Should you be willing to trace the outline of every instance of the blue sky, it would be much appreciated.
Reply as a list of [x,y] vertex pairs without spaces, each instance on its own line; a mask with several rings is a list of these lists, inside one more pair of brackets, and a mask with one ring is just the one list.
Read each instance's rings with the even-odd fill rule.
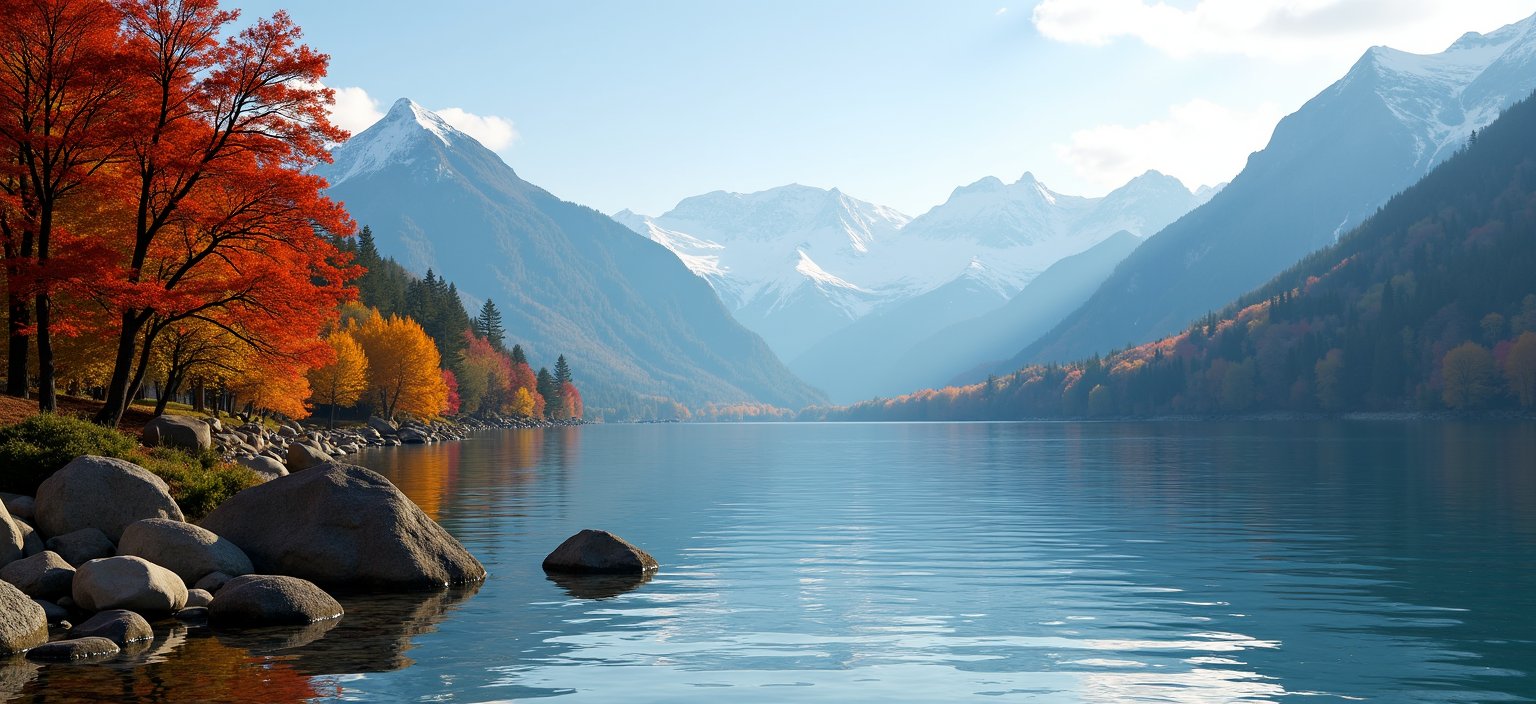
[[831,188],[915,215],[944,200],[955,187],[992,175],[1011,182],[1027,170],[1059,192],[1096,196],[1151,167],[1195,185],[1229,179],[1266,140],[1276,121],[1338,78],[1373,43],[1422,52],[1437,52],[1467,30],[1488,31],[1536,12],[1536,0],[1028,0],[859,0],[594,2],[497,0],[245,0],[225,3],[253,17],[285,8],[305,30],[308,42],[333,56],[328,85],[342,90],[337,121],[359,130],[398,97],[410,97],[488,142],[525,178],[565,198],[611,212],[627,207],[657,215],[687,196],[715,190],[754,191],[794,182]]

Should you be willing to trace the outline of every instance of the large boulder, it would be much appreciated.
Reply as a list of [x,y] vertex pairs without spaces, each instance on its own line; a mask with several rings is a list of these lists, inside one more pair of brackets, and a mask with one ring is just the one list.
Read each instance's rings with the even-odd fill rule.
[[46,615],[42,606],[9,583],[0,582],[0,655],[8,655],[23,652],[48,641],[48,624]]
[[106,638],[120,646],[131,643],[152,640],[154,636],[151,626],[141,615],[132,611],[120,609],[113,609],[100,612],[70,629],[68,635],[73,638],[94,637]]
[[181,416],[163,415],[152,419],[146,424],[142,434],[143,443],[149,447],[163,446],[198,451],[209,449],[212,445],[210,425],[202,420]]
[[0,579],[16,587],[30,597],[51,601],[70,594],[76,570],[58,554],[50,551],[46,551],[41,553],[9,564],[0,569]]
[[25,496],[16,496],[5,501],[5,509],[14,517],[29,521],[33,520],[35,511],[35,501],[33,497]]
[[368,427],[381,435],[393,435],[397,433],[398,429],[398,425],[391,421],[374,416],[367,419]]
[[382,476],[361,467],[337,463],[329,463],[244,490],[224,502],[201,522],[204,527],[242,547],[258,572],[301,577],[322,584],[361,588],[409,588],[484,580],[486,570],[462,545]]
[[73,584],[72,594],[75,602],[81,609],[92,612],[110,609],[121,609],[156,615],[173,613],[184,607],[187,599],[187,589],[181,578],[169,570],[135,556],[120,556],[93,560],[78,567]]
[[288,447],[286,455],[286,465],[289,472],[299,472],[331,461],[330,455],[306,441],[303,442],[295,442]]
[[41,483],[36,499],[37,528],[46,535],[59,536],[87,527],[99,529],[115,543],[129,524],[147,518],[167,518],[183,521],[183,514],[170,495],[168,486],[163,480],[138,465],[119,459],[87,455],[77,458]]
[[49,538],[44,544],[46,550],[57,553],[67,562],[73,565],[80,565],[95,559],[114,556],[116,552],[116,545],[99,529],[88,527],[62,535]]
[[4,565],[19,559],[25,556],[25,536],[23,532],[13,520],[8,511],[0,508],[0,565]]
[[339,617],[343,614],[343,608],[335,599],[311,582],[299,578],[275,575],[247,575],[230,580],[209,607],[209,620],[216,625],[229,626],[301,625]]
[[546,572],[568,574],[619,574],[640,575],[658,569],[658,563],[646,552],[610,532],[598,530],[586,529],[569,538],[544,559],[542,566]]
[[214,572],[222,572],[234,576],[248,574],[254,571],[250,559],[238,546],[208,530],[188,523],[163,519],[146,519],[128,525],[118,545],[118,554],[137,556],[174,572],[186,585],[194,585],[205,576]]

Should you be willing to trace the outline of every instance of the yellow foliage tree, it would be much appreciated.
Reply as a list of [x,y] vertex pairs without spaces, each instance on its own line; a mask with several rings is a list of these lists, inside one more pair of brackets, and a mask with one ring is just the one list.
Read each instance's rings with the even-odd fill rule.
[[510,409],[509,409],[512,414],[523,417],[532,417],[535,412],[535,401],[531,392],[525,387],[519,387],[516,391],[513,397]]
[[249,406],[253,409],[271,411],[296,419],[308,417],[310,410],[305,401],[312,395],[303,366],[252,354],[240,364],[230,365],[236,369],[228,378],[227,389],[234,397],[237,404]]
[[357,403],[368,389],[368,359],[362,347],[350,333],[343,330],[334,332],[326,338],[335,354],[335,359],[329,363],[313,369],[308,373],[309,383],[314,392],[316,401],[330,406],[329,426],[334,427],[336,409],[340,406],[351,406]]
[[348,331],[362,347],[368,362],[369,394],[378,404],[381,415],[392,419],[399,413],[427,419],[442,415],[448,409],[448,390],[440,370],[441,357],[433,341],[415,320],[394,315],[385,318],[373,309],[364,321],[349,323]]

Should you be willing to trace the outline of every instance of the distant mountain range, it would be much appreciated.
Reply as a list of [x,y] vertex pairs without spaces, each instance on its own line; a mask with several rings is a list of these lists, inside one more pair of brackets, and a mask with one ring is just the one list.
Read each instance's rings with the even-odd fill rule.
[[1536,223],[1536,97],[1515,104],[1411,188],[1399,194],[1336,243],[1310,255],[1256,289],[1171,336],[1100,358],[1094,357],[1063,365],[1032,365],[1008,375],[970,385],[809,412],[804,417],[835,420],[957,420],[1315,412],[1382,411],[1531,412],[1536,409]]
[[1131,254],[1080,310],[1017,356],[1016,362],[1066,361],[1171,334],[1328,244],[1372,214],[1394,194],[1411,185],[1465,144],[1473,132],[1488,125],[1501,111],[1536,89],[1536,16],[1485,35],[1469,32],[1440,54],[1421,56],[1382,47],[1369,49],[1346,76],[1279,123],[1266,149],[1251,156],[1245,169],[1211,201],[1160,232]]
[[343,202],[355,219],[373,229],[379,249],[419,275],[430,268],[454,282],[472,307],[491,297],[503,313],[508,342],[521,343],[536,360],[564,354],[576,372],[590,411],[603,408],[642,415],[661,396],[689,405],[757,401],[796,408],[825,398],[789,372],[760,338],[737,323],[708,286],[666,248],[642,238],[597,211],[567,202],[520,178],[500,157],[434,114],[403,98],[378,123],[333,150],[334,163],[317,169],[331,184],[329,195]]
[[883,366],[924,338],[957,321],[975,317],[1002,306],[1037,275],[1062,258],[1083,252],[1119,231],[1149,235],[1206,200],[1215,189],[1192,192],[1176,179],[1151,171],[1103,197],[1088,198],[1055,193],[1028,173],[1011,185],[991,177],[955,190],[947,201],[915,219],[839,192],[795,185],[749,194],[717,192],[686,199],[666,214],[652,218],[625,211],[614,218],[674,252],[694,272],[708,281],[740,322],[759,333],[796,372],[839,402],[895,390]]

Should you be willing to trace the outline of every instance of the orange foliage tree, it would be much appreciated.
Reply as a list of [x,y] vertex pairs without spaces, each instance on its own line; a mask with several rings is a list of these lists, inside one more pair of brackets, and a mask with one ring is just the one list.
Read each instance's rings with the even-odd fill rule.
[[37,376],[41,411],[56,408],[52,312],[55,292],[99,271],[101,261],[96,246],[71,228],[69,208],[78,200],[100,198],[105,166],[124,155],[136,86],[125,73],[126,59],[118,12],[108,0],[32,0],[0,3],[0,165],[0,238],[5,260],[8,325],[7,394],[26,396],[29,332],[34,332],[38,349]]
[[[120,218],[100,231],[114,257],[94,292],[117,315],[115,355],[99,422],[115,426],[143,380],[155,341],[168,326],[193,318],[225,329],[260,355],[260,367],[316,354],[320,331],[334,318],[336,305],[348,296],[344,283],[357,273],[317,230],[347,235],[354,227],[340,206],[320,195],[325,181],[306,172],[310,166],[329,159],[325,146],[347,136],[329,122],[326,109],[334,93],[319,86],[329,58],[300,43],[300,31],[282,11],[234,33],[227,30],[237,13],[220,10],[215,0],[116,0],[125,32],[123,68],[133,113],[126,164],[117,170]],[[295,390],[304,375],[280,374]]]

